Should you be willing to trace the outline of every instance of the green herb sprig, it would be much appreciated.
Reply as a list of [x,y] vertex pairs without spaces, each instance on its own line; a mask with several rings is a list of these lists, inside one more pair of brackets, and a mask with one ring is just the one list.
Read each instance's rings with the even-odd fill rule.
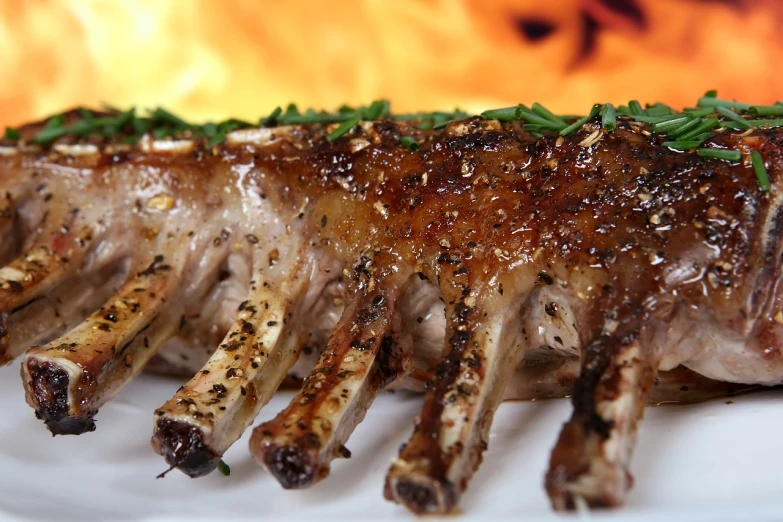
[[[724,130],[749,131],[755,128],[783,127],[783,103],[777,102],[772,105],[756,105],[718,98],[716,91],[709,91],[697,101],[696,106],[678,111],[662,103],[643,106],[638,100],[632,100],[626,105],[594,104],[586,116],[558,115],[539,103],[486,110],[479,115],[484,119],[518,123],[535,138],[547,136],[571,136],[589,122],[599,123],[605,132],[614,132],[621,120],[648,124],[659,137],[660,145],[679,151],[694,151],[701,157],[734,162],[742,160],[742,153],[736,150],[715,149],[705,145],[708,140]],[[437,130],[472,116],[462,110],[393,114],[388,100],[377,100],[368,105],[357,107],[343,106],[332,112],[308,109],[303,112],[294,104],[277,108],[256,123],[235,119],[215,123],[193,124],[162,108],[153,109],[140,116],[134,108],[124,111],[109,106],[101,113],[80,107],[75,115],[61,114],[50,117],[30,142],[47,147],[64,136],[84,137],[89,136],[116,137],[127,143],[134,143],[149,132],[157,139],[169,137],[203,138],[209,147],[221,145],[230,131],[258,126],[271,127],[280,125],[339,124],[326,135],[327,142],[339,140],[361,122],[386,119],[409,122],[420,130]],[[750,156],[762,190],[769,190],[769,177],[757,151]],[[418,151],[421,143],[414,137],[402,136],[399,143],[413,153]],[[22,134],[18,129],[6,128],[3,141],[18,142]]]
[[217,471],[221,474],[225,476],[230,476],[231,472],[229,465],[225,463],[221,458],[218,462],[217,467]]

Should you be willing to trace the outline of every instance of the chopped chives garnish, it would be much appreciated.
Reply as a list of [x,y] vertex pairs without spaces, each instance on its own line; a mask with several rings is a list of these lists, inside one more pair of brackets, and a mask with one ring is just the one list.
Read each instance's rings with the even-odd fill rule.
[[67,129],[63,127],[47,127],[45,126],[31,141],[36,144],[48,144],[63,136],[67,135]]
[[697,104],[700,107],[721,107],[731,108],[739,110],[749,110],[751,106],[750,104],[743,103],[727,100],[719,99],[715,97],[705,96],[700,98]]
[[[750,127],[765,127],[769,126],[770,128],[783,126],[783,119],[748,119],[747,122]],[[742,128],[736,123],[732,121],[725,121],[721,123],[723,127],[742,130]]]
[[[704,148],[704,143],[726,129],[745,130],[756,127],[783,127],[783,103],[777,102],[772,105],[753,105],[718,98],[716,91],[710,91],[698,100],[697,106],[676,110],[660,102],[643,107],[637,99],[616,107],[610,103],[593,105],[588,116],[556,115],[540,103],[488,110],[480,114],[484,118],[506,122],[521,121],[523,128],[539,139],[545,133],[556,132],[563,137],[578,131],[585,123],[598,118],[603,129],[610,132],[616,129],[618,116],[651,126],[653,131],[664,137],[663,145],[679,150],[699,149],[700,156],[736,161],[738,152],[733,150]],[[78,107],[71,115],[60,114],[50,117],[31,141],[45,146],[62,137],[94,135],[111,138],[118,134],[123,142],[136,143],[143,134],[151,133],[158,139],[174,136],[203,139],[211,147],[221,144],[230,131],[255,125],[241,120],[232,119],[217,123],[191,124],[161,107],[148,111],[146,116],[137,116],[134,109],[123,111],[105,105],[102,113]],[[332,112],[309,108],[302,111],[293,103],[284,108],[277,107],[266,117],[257,121],[260,126],[323,124],[340,124],[327,138],[329,142],[335,141],[363,120],[372,121],[387,118],[399,121],[409,121],[419,129],[436,130],[471,116],[457,109],[451,112],[439,111],[392,115],[388,100],[377,100],[357,108],[345,105]],[[419,142],[411,137],[402,137],[401,144],[412,151],[418,150]],[[18,130],[6,128],[4,140],[16,141],[21,138]],[[758,119],[759,116],[780,116],[776,119]]]
[[203,125],[202,130],[203,134],[207,137],[213,137],[217,135],[218,131],[218,126],[215,124],[210,122]]
[[229,466],[221,459],[220,458],[217,465],[217,469],[219,473],[225,476],[230,476],[231,472],[231,470]]
[[538,115],[560,126],[560,128],[564,127],[568,124],[561,117],[554,114],[542,105],[536,102],[531,107],[533,112]]
[[517,111],[518,107],[508,107],[506,108],[488,110],[481,113],[481,116],[485,119],[495,120],[502,121],[512,121],[517,119]]
[[388,116],[390,106],[388,100],[377,100],[372,102],[365,112],[365,119],[370,120],[376,120],[382,117]]
[[616,125],[617,114],[614,107],[611,103],[607,103],[603,105],[602,112],[602,127],[609,132],[615,131]]
[[282,113],[282,109],[279,105],[265,118],[260,121],[261,126],[275,126],[277,123],[279,117]]
[[[677,138],[681,135],[686,133],[699,126],[702,120],[698,118],[694,118],[692,119],[686,118],[684,122],[681,121],[678,125],[673,128],[669,128],[666,132],[670,137]],[[654,130],[659,131],[655,127]]]
[[6,127],[5,131],[4,138],[11,141],[18,141],[21,137],[21,136],[20,132],[16,129],[8,127]]
[[696,141],[702,141],[702,142],[708,139],[714,135],[711,131],[706,131],[702,133],[691,138],[689,139]]
[[581,128],[584,124],[593,119],[599,112],[602,106],[601,104],[594,104],[587,116],[577,121],[565,128],[560,131],[559,134],[561,136],[567,136]]
[[343,105],[338,108],[337,113],[340,114],[351,114],[355,112],[357,110],[352,107],[347,105]]
[[[288,116],[291,115],[299,115],[300,113],[296,104],[292,103],[289,103],[289,104],[286,108],[284,115]],[[341,107],[338,112],[342,112],[343,108]]]
[[64,125],[65,119],[64,115],[60,114],[52,117],[48,120],[44,127],[46,129],[60,128]]
[[356,125],[361,121],[361,116],[357,113],[349,119],[343,123],[335,130],[328,135],[326,139],[330,143],[335,141],[348,132]]
[[741,155],[740,151],[734,150],[709,149],[707,148],[700,148],[697,150],[697,154],[702,157],[712,158],[736,162],[741,159]]
[[680,119],[684,117],[692,118],[692,115],[688,114],[671,114],[673,115],[650,116],[641,115],[637,116],[631,116],[634,120],[651,124],[668,122],[674,120]]
[[670,106],[660,103],[656,103],[651,106],[647,107],[644,111],[646,115],[651,116],[659,116],[670,115],[674,113]]
[[543,138],[543,134],[533,131],[531,131],[530,134],[537,139]]
[[207,147],[211,149],[211,148],[216,146],[223,142],[225,139],[225,134],[221,134],[213,137],[208,141],[207,146]]
[[670,131],[674,131],[684,127],[686,123],[693,122],[697,122],[687,115],[681,115],[681,116],[656,123],[651,124],[654,131],[659,132],[665,133]]
[[170,112],[162,108],[158,107],[151,114],[151,119],[160,121],[171,124],[175,126],[188,127],[188,124],[177,116]]
[[316,124],[322,124],[335,123],[347,121],[359,113],[343,113],[335,115],[331,114],[323,115],[312,112],[311,113],[299,114],[283,115],[278,118],[279,123],[291,125]]
[[719,119],[712,117],[701,120],[700,124],[688,132],[678,136],[678,139],[683,140],[687,140],[692,139],[699,135],[716,127],[720,124]]
[[565,121],[561,123],[550,120],[541,116],[522,104],[517,106],[515,115],[517,119],[524,121],[528,123],[553,126],[554,125],[558,131],[559,130],[566,126]]
[[716,111],[722,115],[725,116],[733,121],[742,128],[746,129],[751,128],[750,123],[744,118],[733,111],[728,109],[724,107],[717,107]]
[[[429,116],[424,113],[404,113],[400,114],[392,115],[391,118],[395,120],[402,121],[412,121],[425,119]],[[490,110],[485,112],[491,112]],[[511,108],[514,110],[516,108]],[[486,119],[491,119],[490,117]]]
[[633,100],[629,102],[629,109],[632,115],[635,116],[640,116],[645,114],[643,109],[640,103],[636,100]]
[[704,95],[704,97],[709,98],[716,98],[717,96],[717,90],[712,89],[712,90],[707,91]]
[[415,152],[419,150],[420,145],[418,141],[414,138],[409,136],[402,136],[400,139],[401,144],[405,147],[411,152]]
[[752,116],[778,116],[783,115],[783,105],[774,105],[770,106],[754,106],[750,107],[749,112]]
[[686,141],[667,141],[662,143],[663,146],[679,150],[688,150],[696,148],[700,146],[704,142],[699,140],[690,140]]
[[706,108],[688,108],[684,109],[684,112],[694,117],[701,117],[709,115],[713,113],[714,109],[710,107]]
[[754,171],[758,180],[759,186],[762,192],[767,192],[770,188],[770,181],[762,157],[758,151],[753,151],[751,154],[751,160]]
[[453,118],[451,119],[441,119],[441,120],[434,123],[432,127],[435,131],[436,130],[444,128],[450,124],[461,120],[463,118]]

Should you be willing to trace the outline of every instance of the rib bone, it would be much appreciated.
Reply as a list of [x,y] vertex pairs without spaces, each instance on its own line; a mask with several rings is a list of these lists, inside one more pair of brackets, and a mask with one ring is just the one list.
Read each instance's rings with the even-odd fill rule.
[[[28,402],[45,422],[53,434],[75,434],[96,429],[93,418],[99,407],[114,396],[129,380],[139,372],[158,347],[164,343],[176,329],[182,305],[177,297],[177,289],[180,284],[181,272],[166,263],[163,255],[158,255],[146,268],[127,281],[107,303],[73,330],[44,346],[30,349],[25,356],[22,373]],[[181,263],[172,266],[182,267]]]
[[637,426],[643,415],[647,394],[655,377],[655,367],[643,355],[638,341],[624,342],[602,338],[590,344],[585,351],[581,373],[575,384],[573,397],[574,415],[564,426],[550,460],[550,466],[546,479],[546,488],[555,510],[574,510],[581,502],[593,507],[617,506],[622,503],[633,481],[628,468],[635,441]]
[[373,291],[360,290],[351,299],[318,362],[289,406],[274,419],[255,428],[250,443],[251,452],[258,463],[264,466],[287,489],[308,487],[328,475],[330,461],[339,456],[350,456],[344,444],[364,416],[378,392],[391,382],[410,371],[410,338],[400,331],[399,297],[404,293],[405,285],[398,280],[404,277],[399,275],[378,284]]
[[95,264],[101,268],[94,268],[87,273],[83,272],[79,284],[64,283],[48,294],[28,303],[9,317],[6,325],[9,336],[5,339],[8,353],[21,353],[30,346],[48,342],[72,328],[76,326],[108,299],[123,282],[127,271],[122,267],[123,263],[117,260],[113,262]]
[[[255,256],[251,289],[248,298],[239,308],[239,316],[224,340],[200,372],[157,411],[152,446],[168,463],[192,477],[201,476],[214,470],[222,454],[238,439],[275,392],[298,357],[301,349],[308,340],[303,328],[297,328],[299,302],[307,289],[308,268],[306,260],[284,260],[277,266],[285,266],[287,271],[282,274],[261,274],[270,261],[259,250]],[[298,249],[292,247],[289,255],[294,256]]]
[[95,241],[94,232],[88,227],[84,227],[78,234],[72,233],[65,228],[55,233],[53,239],[44,234],[39,242],[0,270],[0,365],[9,362],[22,353],[17,345],[12,349],[8,342],[6,329],[4,325],[8,318],[28,304],[50,292],[72,276],[81,265],[90,247]]
[[483,312],[478,306],[471,309],[462,304],[450,307],[449,324],[447,335],[451,349],[437,370],[435,378],[426,394],[423,408],[412,437],[393,462],[386,479],[385,498],[402,504],[416,514],[450,512],[457,505],[458,499],[481,460],[481,454],[486,447],[493,415],[502,398],[507,384],[520,362],[524,353],[518,329],[518,314],[482,316]]

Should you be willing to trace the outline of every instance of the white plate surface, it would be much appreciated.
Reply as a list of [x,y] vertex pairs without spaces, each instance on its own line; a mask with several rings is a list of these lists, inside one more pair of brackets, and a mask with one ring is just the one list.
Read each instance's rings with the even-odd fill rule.
[[[391,457],[410,432],[422,398],[407,394],[384,394],[376,402],[348,444],[354,458],[333,463],[331,477],[308,491],[286,491],[254,464],[247,450],[247,434],[224,457],[233,470],[229,478],[216,473],[194,481],[174,471],[161,481],[154,478],[167,467],[149,446],[153,413],[181,384],[175,380],[145,375],[127,387],[117,399],[99,411],[97,431],[80,436],[51,437],[24,402],[17,362],[0,370],[0,520],[216,520],[229,519],[278,520],[414,520],[404,510],[382,499],[383,479]],[[722,400],[691,406],[669,406],[648,409],[633,464],[636,485],[622,511],[570,515],[566,520],[696,521],[783,520],[783,409],[780,404],[781,392],[773,391],[734,398],[731,405]],[[571,407],[566,399],[502,405],[496,417],[484,463],[461,501],[461,514],[449,521],[506,520],[542,521],[565,519],[551,513],[542,485],[548,454]],[[284,407],[291,393],[279,394],[262,412],[260,419],[268,419]]]

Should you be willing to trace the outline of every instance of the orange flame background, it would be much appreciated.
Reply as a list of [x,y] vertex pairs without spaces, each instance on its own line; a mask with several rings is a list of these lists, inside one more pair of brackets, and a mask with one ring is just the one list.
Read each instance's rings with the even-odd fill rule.
[[252,119],[290,101],[319,108],[334,108],[343,103],[365,103],[385,96],[397,111],[463,108],[470,111],[537,100],[562,113],[584,112],[594,102],[661,101],[678,106],[690,104],[707,89],[717,88],[721,96],[769,103],[783,96],[783,76],[776,68],[783,60],[783,3],[776,0],[496,0],[343,0],[336,2],[297,0],[189,0],[119,2],[114,0],[33,1],[0,0],[0,125],[14,125],[77,105],[164,106],[195,120],[240,117]]

